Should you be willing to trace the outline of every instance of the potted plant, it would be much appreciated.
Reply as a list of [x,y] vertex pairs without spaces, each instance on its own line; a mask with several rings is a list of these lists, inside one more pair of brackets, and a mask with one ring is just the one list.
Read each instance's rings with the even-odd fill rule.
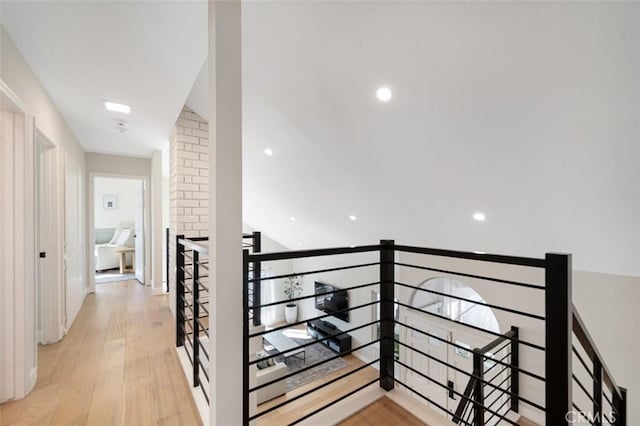
[[290,324],[296,322],[297,318],[297,305],[291,300],[293,299],[301,294],[303,290],[301,280],[301,276],[292,276],[294,277],[289,277],[285,280],[284,293],[287,297],[289,301],[285,306],[285,318],[287,323]]

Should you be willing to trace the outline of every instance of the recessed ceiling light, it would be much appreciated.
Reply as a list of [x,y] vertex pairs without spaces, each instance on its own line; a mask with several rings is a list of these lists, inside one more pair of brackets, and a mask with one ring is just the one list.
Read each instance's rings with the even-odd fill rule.
[[130,114],[131,110],[131,108],[129,105],[121,104],[113,102],[108,101],[104,101],[104,105],[105,109],[109,111]]
[[357,217],[354,215],[350,215],[349,218],[350,220],[355,221],[357,220]]
[[265,150],[264,148],[264,153],[269,156],[273,156],[273,151],[271,149],[267,148]]
[[295,217],[291,216],[290,219],[291,221],[295,221],[297,219]]
[[302,246],[302,243],[300,242],[298,242],[298,246]]
[[387,87],[380,87],[376,92],[376,96],[381,102],[385,102],[389,101],[392,97],[392,93],[390,89]]
[[477,221],[485,221],[486,219],[486,217],[484,213],[480,212],[477,212],[473,214],[473,219]]

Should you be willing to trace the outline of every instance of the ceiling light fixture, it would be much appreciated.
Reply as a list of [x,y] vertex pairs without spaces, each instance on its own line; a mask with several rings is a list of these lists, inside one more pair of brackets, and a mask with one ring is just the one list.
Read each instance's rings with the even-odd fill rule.
[[296,221],[296,218],[292,216],[290,218],[291,221]]
[[273,156],[273,151],[271,149],[267,148],[265,150],[264,148],[264,153],[269,156]]
[[350,215],[349,218],[350,220],[355,221],[357,220],[357,217],[354,215]]
[[391,90],[387,87],[380,87],[376,92],[376,98],[382,102],[386,102],[390,100],[392,98],[392,94]]
[[129,105],[121,104],[113,102],[108,101],[104,101],[104,105],[105,109],[109,111],[122,113],[126,114],[130,114],[131,110],[131,108]]
[[486,216],[484,213],[480,212],[477,212],[473,214],[473,219],[477,221],[484,221],[486,220]]

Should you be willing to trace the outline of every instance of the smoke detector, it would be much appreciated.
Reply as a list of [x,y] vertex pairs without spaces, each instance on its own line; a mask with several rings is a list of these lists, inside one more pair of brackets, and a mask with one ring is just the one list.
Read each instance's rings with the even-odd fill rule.
[[114,119],[114,126],[117,132],[118,131],[119,133],[123,133],[127,131],[128,130],[127,125],[127,121],[123,119],[116,119],[118,118]]

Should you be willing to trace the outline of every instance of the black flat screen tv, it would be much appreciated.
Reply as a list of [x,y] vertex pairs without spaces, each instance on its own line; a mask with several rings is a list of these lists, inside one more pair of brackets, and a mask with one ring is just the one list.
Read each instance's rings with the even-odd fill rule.
[[343,312],[337,312],[349,308],[349,303],[348,292],[327,284],[315,281],[315,305],[316,309],[320,310],[337,318],[346,322],[349,322],[349,311]]

